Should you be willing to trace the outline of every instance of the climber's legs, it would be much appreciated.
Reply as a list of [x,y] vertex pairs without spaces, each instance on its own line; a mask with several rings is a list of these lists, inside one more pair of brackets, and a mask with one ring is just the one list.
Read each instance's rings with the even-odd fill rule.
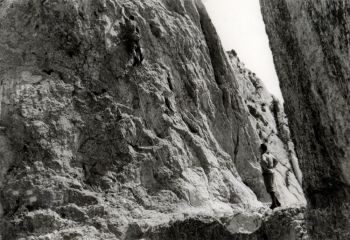
[[263,176],[265,185],[267,191],[270,195],[271,197],[272,203],[270,207],[272,209],[276,208],[277,207],[281,206],[280,202],[279,201],[276,196],[276,189],[274,180],[274,174],[272,173],[266,172],[262,174],[264,175]]
[[271,200],[272,198],[272,203],[270,207],[272,209],[277,208],[275,207],[280,207],[281,205],[274,192],[270,192]]

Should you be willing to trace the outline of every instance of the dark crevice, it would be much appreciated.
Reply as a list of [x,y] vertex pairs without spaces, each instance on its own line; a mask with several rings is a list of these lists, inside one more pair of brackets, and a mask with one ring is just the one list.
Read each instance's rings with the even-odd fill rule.
[[214,71],[215,79],[218,85],[222,85],[226,82],[228,65],[226,61],[226,57],[224,52],[222,49],[221,42],[217,34],[214,26],[208,14],[203,6],[197,6],[198,12],[199,12],[201,28],[205,38],[209,52],[211,63]]
[[92,92],[95,96],[99,96],[102,95],[108,91],[104,88],[103,88],[98,91],[94,90],[96,91],[92,91]]
[[42,71],[47,74],[50,75],[55,71],[52,69],[43,69]]
[[240,129],[239,127],[236,135],[236,140],[234,142],[234,164],[237,165],[237,159],[239,150],[240,140]]
[[167,76],[167,80],[170,90],[173,91],[174,89],[174,88],[170,74],[168,72]]

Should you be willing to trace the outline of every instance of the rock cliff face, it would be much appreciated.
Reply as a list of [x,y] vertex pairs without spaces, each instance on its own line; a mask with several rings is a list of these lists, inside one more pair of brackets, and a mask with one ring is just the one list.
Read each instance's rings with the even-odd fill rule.
[[302,180],[302,175],[295,152],[293,142],[291,141],[288,121],[285,115],[283,107],[279,101],[267,91],[262,81],[242,63],[238,57],[236,52],[233,50],[227,53],[230,60],[237,80],[239,84],[239,89],[249,113],[249,119],[251,124],[259,137],[261,143],[265,143],[268,147],[270,152],[276,157],[279,162],[277,166],[277,171],[275,176],[276,182],[276,187],[278,198],[283,206],[306,204],[303,192],[301,188]]
[[286,112],[290,121],[291,132],[296,144],[296,149],[304,176],[304,189],[309,201],[310,211],[309,215],[315,239],[347,239],[350,235],[349,201],[350,187],[350,92],[349,32],[350,2],[341,0],[308,1],[296,0],[261,0],[262,10],[282,90],[285,100]]
[[[258,158],[259,140],[249,122],[236,80],[213,26],[202,4],[193,0],[180,1],[152,0],[142,1],[114,0],[62,1],[5,0],[0,2],[1,148],[1,228],[3,239],[38,239],[45,236],[50,239],[137,239],[150,227],[199,215],[215,217],[233,214],[233,210],[241,208],[258,208],[262,206],[260,200],[268,200],[262,180]],[[141,34],[141,45],[145,59],[141,66],[134,66],[122,38],[123,8],[125,13],[134,15]]]
[[[217,226],[208,228],[207,239],[222,239],[226,236],[239,236],[255,232],[263,226],[263,202],[268,201],[258,161],[260,141],[271,131],[262,127],[260,139],[253,125],[262,121],[253,122],[241,95],[242,90],[214,28],[201,2],[196,0],[148,0],[142,1],[120,0],[74,0],[68,1],[2,0],[0,4],[0,154],[0,204],[1,236],[3,240],[20,239],[154,239],[171,234],[172,228],[185,230],[190,222],[189,233],[196,233],[204,227]],[[144,60],[142,65],[134,66],[132,56],[127,52],[123,36],[123,12],[134,16],[140,31]],[[276,149],[284,154],[281,160],[288,166],[279,168],[281,178],[293,179],[289,185],[281,179],[280,196],[293,195],[292,201],[304,201],[294,174],[286,175],[287,169],[291,169],[286,152],[281,148],[288,143],[277,136],[266,140],[277,141]],[[279,127],[274,123],[272,127],[276,136]],[[268,110],[267,119],[272,121],[272,111]]]

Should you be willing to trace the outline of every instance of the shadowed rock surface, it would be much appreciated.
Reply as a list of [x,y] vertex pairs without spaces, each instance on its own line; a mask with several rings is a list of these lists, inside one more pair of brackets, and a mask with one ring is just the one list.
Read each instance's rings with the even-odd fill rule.
[[[241,95],[239,83],[207,13],[201,2],[194,0],[149,0],[141,1],[119,0],[49,0],[2,0],[0,4],[0,126],[0,215],[2,240],[23,239],[138,239],[149,236],[157,240],[157,233],[150,230],[172,225],[184,232],[191,225],[190,234],[206,226],[214,226],[204,234],[210,239],[254,233],[263,226],[263,203],[268,201],[258,161],[260,140]],[[122,16],[123,8],[127,15],[133,15],[140,31],[140,42],[144,58],[142,65],[133,66],[133,58],[126,49],[121,26],[125,21]],[[285,194],[294,193],[285,188]]]
[[172,222],[167,226],[162,226],[152,230],[145,234],[145,239],[154,240],[160,240],[164,239],[171,240],[183,240],[187,239],[196,240],[206,239],[213,240],[289,240],[306,240],[310,239],[306,229],[303,208],[295,208],[293,209],[285,209],[264,215],[259,219],[250,218],[251,222],[253,222],[257,225],[256,231],[239,233],[231,232],[228,223],[223,219],[220,220],[207,218],[208,219],[199,218],[187,219],[180,222]]
[[261,0],[262,11],[274,58],[285,102],[285,110],[289,119],[292,137],[295,141],[297,153],[304,176],[303,186],[309,203],[309,224],[315,239],[348,239],[350,235],[349,201],[350,197],[350,67],[349,57],[350,45],[350,27],[349,23],[350,15],[350,1],[336,0],[313,0],[309,1],[297,0]]

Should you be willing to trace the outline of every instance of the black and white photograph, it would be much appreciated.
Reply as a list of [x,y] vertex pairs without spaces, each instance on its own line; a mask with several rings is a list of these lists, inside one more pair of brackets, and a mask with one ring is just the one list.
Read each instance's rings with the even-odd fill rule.
[[0,240],[350,240],[350,0],[0,0]]

